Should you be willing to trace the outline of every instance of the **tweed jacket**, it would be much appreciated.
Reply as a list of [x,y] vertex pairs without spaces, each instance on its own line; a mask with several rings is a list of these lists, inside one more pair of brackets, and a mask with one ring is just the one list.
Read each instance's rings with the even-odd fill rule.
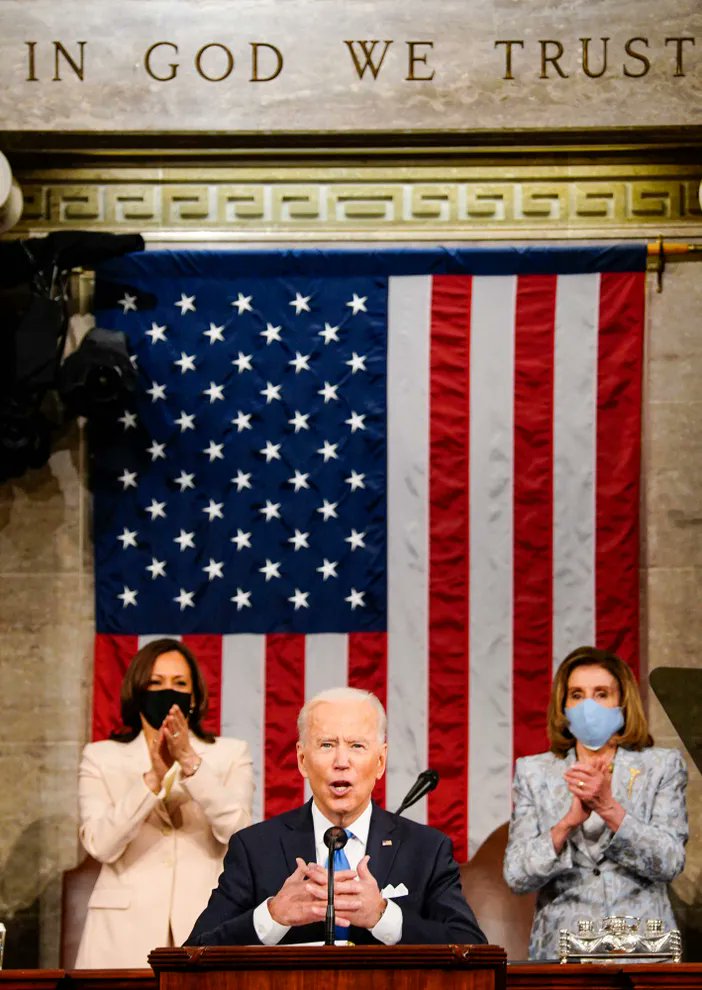
[[514,802],[504,863],[504,878],[514,892],[539,891],[528,953],[531,959],[556,959],[559,928],[575,929],[578,918],[599,919],[616,913],[662,919],[666,927],[676,927],[666,885],[683,870],[688,832],[685,796],[687,773],[681,754],[676,750],[652,747],[639,752],[619,749],[613,763],[612,794],[627,812],[616,834],[606,827],[597,841],[588,845],[581,827],[574,830],[557,856],[549,830],[566,814],[572,799],[563,779],[564,771],[576,761],[574,748],[562,760],[550,752],[520,759],[515,763]]
[[171,788],[155,795],[146,785],[142,776],[152,765],[142,732],[132,742],[100,741],[85,746],[79,772],[80,838],[87,852],[103,864],[89,903],[75,968],[146,968],[148,954],[153,947],[183,942],[216,884],[229,839],[235,831],[250,824],[254,782],[248,743],[238,739],[219,738],[211,745],[191,735],[191,746],[203,760],[195,775],[185,778],[176,773]]

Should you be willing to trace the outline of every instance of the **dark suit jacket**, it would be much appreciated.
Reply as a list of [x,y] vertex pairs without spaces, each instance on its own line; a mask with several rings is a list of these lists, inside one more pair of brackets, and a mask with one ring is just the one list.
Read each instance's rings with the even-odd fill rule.
[[[486,939],[463,896],[458,867],[453,858],[451,840],[437,830],[387,812],[374,804],[366,851],[370,857],[369,868],[381,890],[388,884],[405,884],[409,893],[396,899],[403,915],[401,942],[405,944],[484,943]],[[314,863],[316,856],[311,806],[310,802],[301,807],[240,831],[231,838],[218,885],[185,944],[192,945],[243,945],[260,944],[253,925],[253,911],[261,903],[278,892],[286,878],[295,871],[297,856]],[[324,941],[324,926],[323,922],[290,928],[281,944]],[[348,939],[355,944],[378,944],[368,929],[350,926]]]

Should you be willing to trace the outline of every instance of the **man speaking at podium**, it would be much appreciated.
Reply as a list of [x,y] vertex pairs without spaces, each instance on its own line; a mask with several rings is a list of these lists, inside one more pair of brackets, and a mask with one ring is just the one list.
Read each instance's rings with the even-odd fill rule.
[[336,826],[347,831],[343,850],[335,852],[334,901],[337,937],[358,944],[486,943],[486,939],[464,898],[450,840],[439,831],[387,812],[371,802],[372,787],[386,770],[386,715],[379,700],[368,692],[350,688],[339,688],[321,692],[305,704],[298,719],[297,759],[299,771],[309,782],[313,799],[301,807],[245,829],[232,836],[218,884],[186,943],[190,945],[264,945],[322,942],[327,911],[327,873],[329,829]]

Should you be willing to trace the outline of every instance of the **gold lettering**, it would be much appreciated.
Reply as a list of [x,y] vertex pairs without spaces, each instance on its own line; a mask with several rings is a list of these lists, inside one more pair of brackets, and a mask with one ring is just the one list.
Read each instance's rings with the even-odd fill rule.
[[695,44],[695,37],[682,36],[680,37],[670,37],[665,39],[665,46],[671,43],[675,43],[676,47],[676,66],[675,77],[684,77],[685,73],[683,67],[683,44],[687,42],[694,46]]
[[[549,39],[540,40],[541,52],[541,69],[540,78],[544,79],[550,78],[546,69],[547,63],[551,63],[562,78],[568,78],[568,74],[563,71],[558,63],[564,52],[564,48],[560,41]],[[554,46],[556,51],[556,55],[547,55],[547,46]]]
[[524,49],[524,40],[513,39],[511,40],[497,40],[493,43],[495,48],[502,45],[506,46],[505,55],[505,73],[502,78],[505,80],[513,80],[514,78],[512,71],[512,46],[516,45]]
[[[376,46],[381,43],[377,40],[370,41],[366,40],[345,40],[344,42],[350,51],[359,79],[362,79],[367,69],[370,69],[373,79],[377,79],[378,74],[381,68],[389,47],[393,44],[393,40],[385,40],[382,54],[376,64],[373,60],[374,51]],[[357,55],[354,46],[359,45],[362,50],[364,60],[363,65]]]
[[24,42],[28,49],[28,74],[25,81],[39,81],[35,73],[35,55],[36,41]]
[[647,56],[638,51],[633,48],[634,43],[639,42],[648,48],[649,44],[648,39],[643,37],[635,37],[627,40],[625,44],[625,50],[626,54],[642,63],[642,67],[641,71],[637,72],[630,71],[626,65],[623,65],[623,73],[626,77],[639,78],[647,75],[650,69],[650,61]]
[[54,41],[54,72],[53,81],[62,81],[59,70],[59,55],[61,55],[68,63],[77,77],[83,82],[84,77],[84,50],[86,43],[83,41],[77,42],[80,49],[79,64],[77,64],[66,49],[61,42]]
[[[197,53],[195,59],[195,64],[196,70],[201,77],[208,81],[218,82],[223,80],[230,75],[234,67],[234,57],[230,50],[225,46],[219,43],[208,43],[201,48]],[[202,67],[202,61],[204,54],[210,49],[221,49],[225,54],[225,62],[226,68],[222,75],[218,76],[210,76],[205,73]]]
[[170,81],[176,77],[178,69],[178,63],[169,63],[170,75],[159,76],[152,70],[151,63],[151,56],[156,50],[162,46],[169,47],[174,50],[175,54],[178,55],[178,46],[173,43],[163,41],[155,43],[149,47],[145,54],[144,63],[146,71],[150,77],[157,81]]
[[594,72],[590,71],[589,58],[589,44],[592,38],[581,38],[582,50],[582,65],[584,73],[591,78],[600,78],[605,74],[607,67],[607,44],[610,37],[600,37],[603,44],[602,66],[600,72]]
[[419,46],[423,45],[433,48],[433,41],[406,41],[409,49],[408,58],[409,62],[408,69],[408,75],[405,77],[405,81],[429,81],[433,79],[436,71],[432,70],[430,75],[420,76],[415,76],[415,63],[420,63],[427,64],[428,53],[421,55],[415,54],[415,46]]
[[[252,72],[250,82],[266,82],[275,79],[281,73],[283,66],[283,58],[282,54],[276,46],[266,43],[250,43],[252,50]],[[273,72],[267,76],[259,76],[258,71],[259,69],[258,54],[260,48],[266,48],[272,51],[277,61],[277,66]]]

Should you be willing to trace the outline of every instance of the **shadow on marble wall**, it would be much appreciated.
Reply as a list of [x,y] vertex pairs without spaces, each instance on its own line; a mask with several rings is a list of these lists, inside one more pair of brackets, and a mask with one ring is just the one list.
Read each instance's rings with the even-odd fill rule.
[[[62,871],[60,863],[51,857],[51,846],[47,844],[47,834],[59,834],[65,829],[66,819],[57,815],[33,821],[18,835],[14,843],[6,852],[0,867],[0,917],[7,929],[3,964],[6,969],[34,968],[38,965],[41,954],[43,905],[49,893],[56,894],[60,889]],[[35,864],[41,864],[38,870]]]
[[83,570],[89,562],[83,559],[84,493],[79,482],[81,451],[78,424],[69,423],[55,435],[50,461],[41,468],[31,469],[18,477],[9,479],[0,484],[0,573],[51,573]]
[[[647,307],[648,341],[645,396],[643,515],[644,539],[642,547],[643,584],[642,595],[643,639],[647,647],[649,672],[661,667],[700,669],[701,664],[702,612],[699,606],[702,589],[702,543],[699,536],[702,513],[702,447],[699,442],[702,419],[702,340],[698,318],[702,301],[702,266],[698,263],[673,265],[667,273],[663,292],[658,294],[649,278]],[[685,872],[672,883],[671,898],[683,938],[685,957],[691,961],[702,961],[702,777],[653,690],[649,694],[649,719],[656,745],[679,747],[685,754],[689,771],[687,799],[690,834]]]
[[684,953],[684,960],[690,962],[702,962],[702,891],[697,891],[692,902],[688,903],[683,900],[673,887],[671,891],[671,901],[676,919],[678,923],[683,941]]
[[7,927],[5,965],[9,968],[56,967],[59,955],[61,878],[63,870],[75,865],[78,852],[77,825],[77,771],[81,748],[88,736],[93,624],[92,577],[88,520],[90,500],[83,477],[84,447],[79,425],[74,421],[55,433],[49,464],[0,484],[0,697],[4,698],[0,723],[0,905],[0,918]]

